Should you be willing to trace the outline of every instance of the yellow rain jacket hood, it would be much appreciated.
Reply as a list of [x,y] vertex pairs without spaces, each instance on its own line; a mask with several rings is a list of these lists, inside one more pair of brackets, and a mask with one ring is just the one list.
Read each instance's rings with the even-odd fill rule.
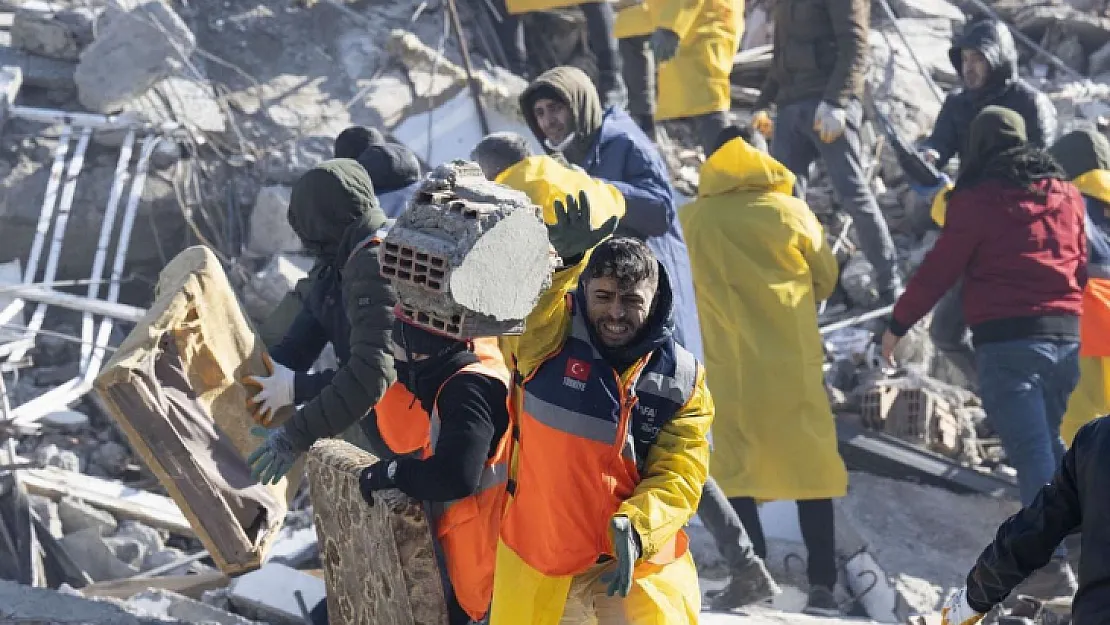
[[531,12],[543,11],[578,6],[592,0],[506,0],[506,7],[509,13],[515,15]]
[[730,75],[743,31],[744,0],[645,0],[643,4],[627,7],[618,12],[614,28],[615,37],[622,38],[650,35],[656,28],[666,28],[679,36],[680,44],[676,54],[670,61],[660,64],[658,71],[658,96],[656,120],[668,120],[730,110],[731,106],[731,90]]
[[753,497],[761,500],[834,498],[846,494],[847,472],[838,452],[834,421],[823,385],[823,350],[816,317],[817,302],[830,295],[837,281],[837,265],[819,222],[805,203],[791,196],[795,176],[782,164],[737,137],[712,154],[702,168],[699,197],[678,213],[688,244],[706,355],[706,377],[719,411],[712,426],[714,445],[710,471],[728,497]]
[[[549,224],[555,223],[553,204],[555,200],[565,201],[567,195],[577,196],[580,191],[585,191],[590,202],[592,226],[597,227],[613,216],[623,217],[626,209],[623,195],[612,185],[591,177],[583,171],[566,166],[550,155],[530,156],[506,169],[496,177],[495,182],[525,193],[533,203],[542,208],[544,221]],[[511,367],[521,340],[528,336],[527,330],[523,336],[500,336],[499,341],[505,361]],[[589,256],[575,267],[568,270],[576,281]]]

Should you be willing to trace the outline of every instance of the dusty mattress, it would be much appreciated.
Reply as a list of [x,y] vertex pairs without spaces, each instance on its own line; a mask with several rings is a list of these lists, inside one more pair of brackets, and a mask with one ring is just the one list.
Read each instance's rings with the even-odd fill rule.
[[[243,313],[218,259],[207,247],[197,246],[184,250],[163,269],[156,290],[156,298],[147,315],[129,335],[95,382],[96,392],[134,447],[184,513],[223,573],[234,574],[257,568],[280,528],[302,471],[297,465],[287,479],[266,488],[253,481],[245,459],[261,441],[249,433],[253,423],[247,403],[250,391],[238,382],[249,374],[267,374],[263,361],[264,346]],[[292,412],[287,407],[274,422],[286,420]]]

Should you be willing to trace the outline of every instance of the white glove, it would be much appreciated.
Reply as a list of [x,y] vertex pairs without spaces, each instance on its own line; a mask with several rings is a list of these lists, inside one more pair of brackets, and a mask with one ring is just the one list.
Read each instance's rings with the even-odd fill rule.
[[819,135],[821,140],[825,143],[833,143],[842,136],[846,128],[846,113],[845,109],[831,105],[826,102],[822,101],[816,110],[813,128]]
[[256,376],[248,376],[244,381],[245,385],[260,387],[260,391],[252,397],[249,401],[254,412],[254,420],[259,424],[268,425],[278,410],[294,404],[295,372],[280,364],[272,361],[267,354],[264,358],[267,368],[271,370],[271,375],[266,377]]
[[942,610],[942,625],[973,625],[981,620],[984,615],[977,612],[971,608],[967,601],[967,588],[963,587],[949,598]]

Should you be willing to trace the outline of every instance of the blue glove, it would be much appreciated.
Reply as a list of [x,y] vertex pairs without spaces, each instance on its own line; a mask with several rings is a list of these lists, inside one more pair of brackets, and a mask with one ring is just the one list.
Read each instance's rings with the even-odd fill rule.
[[297,459],[299,452],[282,427],[270,430],[260,426],[255,426],[250,430],[253,436],[264,437],[265,441],[248,457],[247,462],[251,469],[251,476],[261,484],[275,484],[287,474]]
[[941,191],[949,185],[953,183],[947,174],[941,173],[941,180],[938,185],[930,186],[925,186],[919,185],[912,181],[909,184],[910,188],[916,193],[927,200],[931,200],[937,193]]
[[663,28],[657,28],[652,34],[650,38],[650,45],[657,63],[661,63],[669,61],[675,56],[681,42],[679,35],[669,29]]
[[601,581],[608,584],[607,595],[611,597],[618,594],[622,597],[627,597],[633,586],[633,575],[636,561],[640,556],[640,549],[638,545],[637,537],[629,519],[624,516],[614,516],[610,523],[611,536],[617,563],[616,570],[602,576]]

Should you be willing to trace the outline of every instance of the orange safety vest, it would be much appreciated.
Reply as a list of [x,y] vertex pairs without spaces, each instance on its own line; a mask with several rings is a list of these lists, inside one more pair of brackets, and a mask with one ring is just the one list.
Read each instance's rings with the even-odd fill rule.
[[[426,448],[429,443],[429,419],[427,413],[409,390],[398,381],[390,386],[374,408],[374,416],[378,430],[384,443],[396,454],[401,455],[413,453]],[[507,368],[496,337],[481,337],[472,340],[474,351],[480,362],[495,372],[502,372],[495,377],[508,379]]]
[[[623,501],[631,496],[640,481],[644,461],[660,430],[685,406],[695,390],[698,364],[691,354],[672,341],[638,361],[625,382],[592,345],[583,315],[575,312],[573,297],[567,296],[572,318],[571,330],[561,349],[549,357],[514,388],[517,443],[514,497],[501,521],[502,540],[529,566],[548,576],[578,575],[586,571],[604,555],[613,555],[608,523]],[[662,566],[686,554],[688,539],[682,531],[648,563]]]
[[[480,478],[478,489],[474,494],[458,500],[430,503],[437,536],[444,552],[448,575],[459,604],[473,620],[481,620],[491,605],[499,525],[504,506],[508,480],[511,425],[498,442],[494,454],[488,458]],[[447,379],[464,372],[478,374],[499,380],[509,389],[510,378],[506,368],[494,369],[480,362],[466,366]],[[429,443],[424,450],[424,458],[434,455],[440,426],[438,405],[430,417]]]
[[1110,279],[1098,278],[1090,278],[1084,290],[1083,297],[1083,308],[1080,320],[1080,355],[1086,357],[1110,357]]

